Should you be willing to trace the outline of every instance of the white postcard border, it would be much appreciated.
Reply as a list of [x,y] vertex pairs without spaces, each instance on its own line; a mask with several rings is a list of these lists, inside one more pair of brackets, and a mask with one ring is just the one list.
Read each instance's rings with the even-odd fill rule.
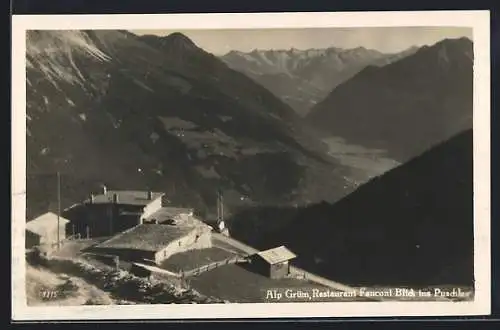
[[[415,11],[411,12],[367,12],[299,13],[219,14],[86,15],[13,15],[12,20],[12,269],[12,319],[17,321],[30,320],[98,320],[121,319],[202,319],[257,318],[343,317],[428,316],[486,315],[490,313],[491,288],[490,261],[490,23],[489,11]],[[473,127],[474,149],[474,258],[476,284],[474,302],[396,302],[268,303],[186,305],[132,305],[53,307],[30,307],[26,306],[24,242],[26,196],[26,132],[25,31],[32,29],[166,29],[170,30],[211,29],[354,27],[386,27],[391,26],[448,26],[473,28],[474,54],[474,117]]]

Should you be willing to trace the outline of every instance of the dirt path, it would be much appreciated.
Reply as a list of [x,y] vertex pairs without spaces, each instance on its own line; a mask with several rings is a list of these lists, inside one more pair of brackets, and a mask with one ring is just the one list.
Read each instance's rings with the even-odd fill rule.
[[[94,304],[105,305],[116,304],[115,300],[111,298],[109,294],[90,284],[80,278],[66,275],[67,274],[56,274],[44,268],[29,266],[28,264],[26,274],[26,288],[27,304],[30,306],[69,306],[82,305],[90,303]],[[67,291],[60,290],[60,286],[64,285],[69,280],[75,285],[74,289]]]

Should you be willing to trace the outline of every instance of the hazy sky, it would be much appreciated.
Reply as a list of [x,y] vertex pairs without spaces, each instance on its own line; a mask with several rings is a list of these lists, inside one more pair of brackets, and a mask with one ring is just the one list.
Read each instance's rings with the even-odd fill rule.
[[207,51],[217,55],[222,55],[231,50],[238,50],[248,52],[254,49],[288,49],[292,48],[301,49],[334,47],[345,48],[353,48],[361,46],[385,52],[397,52],[408,48],[414,45],[419,46],[433,44],[445,38],[455,38],[465,36],[472,39],[472,28],[448,27],[373,27],[369,28],[319,28],[295,29],[215,30],[132,30],[130,31],[137,34],[146,34],[165,35],[175,32],[180,32],[186,35],[200,47]]

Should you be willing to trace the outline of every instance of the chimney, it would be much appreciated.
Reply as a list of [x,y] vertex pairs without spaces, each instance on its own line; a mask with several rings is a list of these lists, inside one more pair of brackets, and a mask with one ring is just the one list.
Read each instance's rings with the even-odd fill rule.
[[93,204],[95,199],[95,197],[93,193],[90,194],[90,200],[89,198],[90,204]]
[[103,194],[106,195],[107,193],[107,188],[104,184],[103,186]]
[[147,191],[147,198],[148,200],[152,200],[152,191]]
[[114,204],[118,203],[119,199],[118,201],[118,194],[114,193],[113,196],[113,203],[116,203]]

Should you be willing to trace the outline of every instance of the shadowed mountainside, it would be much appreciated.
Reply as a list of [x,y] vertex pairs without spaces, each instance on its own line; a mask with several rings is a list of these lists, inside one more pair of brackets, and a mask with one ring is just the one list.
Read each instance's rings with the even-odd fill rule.
[[333,163],[319,142],[305,133],[293,111],[268,91],[244,75],[229,68],[216,57],[202,50],[180,32],[164,37],[140,36],[124,31],[95,30],[91,31],[28,31],[27,36],[27,172],[28,218],[56,205],[56,170],[61,172],[63,208],[87,197],[91,190],[97,191],[103,183],[114,189],[148,189],[165,191],[173,203],[195,207],[203,212],[215,206],[215,192],[218,186],[224,191],[227,204],[268,202],[287,203],[339,198],[351,189],[343,178],[342,167]]
[[473,105],[473,46],[471,40],[464,38],[446,39],[431,46],[424,46],[415,53],[395,62],[382,67],[368,66],[351,79],[339,86],[310,112],[307,119],[313,126],[323,131],[325,135],[341,137],[353,143],[367,147],[386,150],[391,158],[403,162],[460,132],[472,127]]
[[243,211],[229,222],[232,235],[260,248],[269,248],[283,243],[297,254],[296,264],[310,271],[353,285],[473,285],[473,211],[472,130],[468,130],[439,145],[406,163],[368,182],[346,197],[334,204],[322,203],[305,208],[265,208]]

